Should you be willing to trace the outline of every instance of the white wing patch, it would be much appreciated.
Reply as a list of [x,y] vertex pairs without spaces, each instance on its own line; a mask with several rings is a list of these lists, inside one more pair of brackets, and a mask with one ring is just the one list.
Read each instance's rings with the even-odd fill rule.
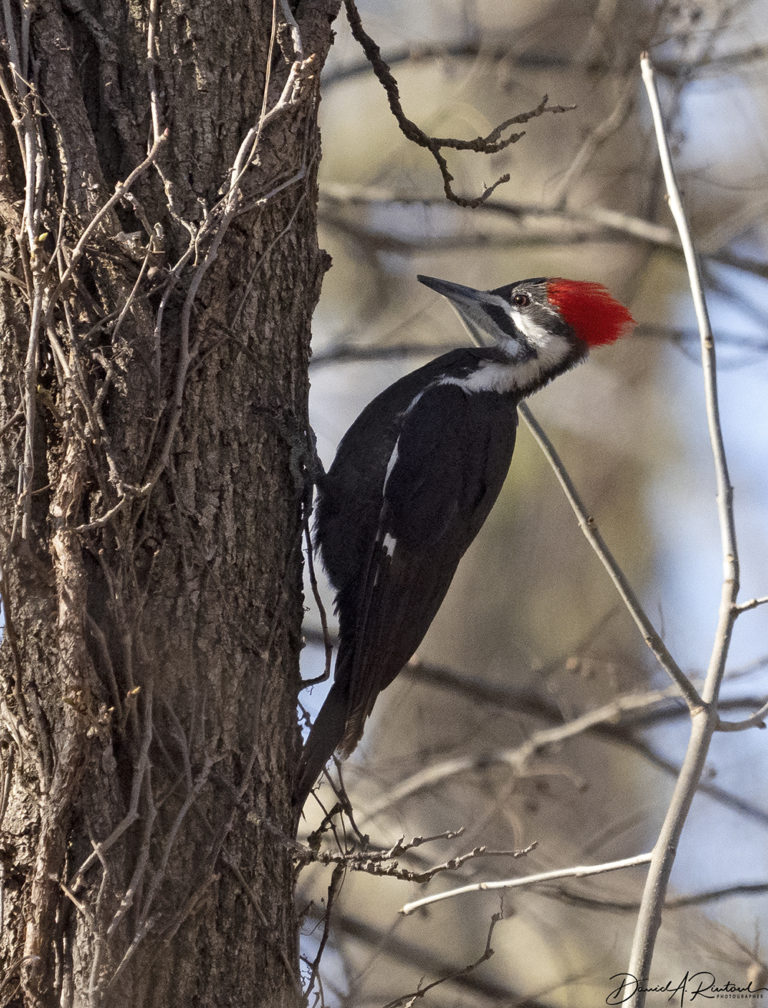
[[382,549],[389,557],[393,556],[397,542],[397,541],[391,534],[387,533],[382,540]]
[[[399,457],[399,438],[398,436],[389,459],[382,488],[382,500],[379,515],[379,520],[376,537],[376,541],[381,543],[381,547],[385,555],[391,558],[394,554],[397,541],[389,532],[382,535],[384,526],[386,506],[386,492],[389,479]],[[373,580],[374,587],[378,584],[382,566],[377,562]],[[413,407],[420,396],[418,396],[410,405],[403,415],[404,417]]]
[[382,503],[385,498],[387,487],[391,474],[398,460],[399,454],[399,438],[398,436],[388,462],[382,487]]
[[[376,540],[381,542],[381,546],[385,554],[392,558],[398,541],[388,532],[383,535],[386,494],[389,480],[399,458],[399,436],[398,436],[388,461],[382,486],[381,499],[381,506]],[[401,424],[413,409],[430,386],[428,386],[415,396],[408,406],[401,414]],[[374,584],[378,583],[380,570],[377,568],[374,579]]]

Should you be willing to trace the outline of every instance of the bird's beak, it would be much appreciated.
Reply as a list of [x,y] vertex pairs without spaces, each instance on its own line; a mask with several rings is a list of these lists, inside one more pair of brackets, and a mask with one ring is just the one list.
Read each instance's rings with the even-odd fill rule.
[[448,281],[419,274],[417,278],[420,282],[444,296],[449,300],[473,339],[480,345],[486,344],[493,334],[488,315],[488,306],[495,302],[491,293]]
[[446,297],[457,305],[475,303],[482,300],[487,293],[470,287],[436,278],[418,274],[417,278],[421,283]]

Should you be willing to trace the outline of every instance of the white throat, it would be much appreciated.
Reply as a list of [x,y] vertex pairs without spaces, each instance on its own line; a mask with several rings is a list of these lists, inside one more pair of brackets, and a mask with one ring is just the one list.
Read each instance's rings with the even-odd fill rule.
[[[510,354],[508,359],[500,361],[481,361],[473,372],[463,377],[447,377],[439,380],[439,384],[452,384],[460,387],[469,393],[486,391],[501,394],[518,392],[523,395],[538,388],[560,369],[561,365],[572,355],[572,347],[565,337],[547,332],[529,321],[518,325],[524,335],[529,348],[533,349],[535,355],[518,360]],[[519,343],[507,338],[501,349],[506,353],[516,350],[522,356],[526,349]]]

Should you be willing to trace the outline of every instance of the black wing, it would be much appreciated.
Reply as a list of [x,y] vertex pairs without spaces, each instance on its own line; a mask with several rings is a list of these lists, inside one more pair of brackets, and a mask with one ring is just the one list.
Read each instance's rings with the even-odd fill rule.
[[461,558],[477,534],[500,492],[514,449],[516,426],[516,403],[494,393],[465,393],[458,384],[444,383],[429,387],[403,417],[383,488],[377,532],[355,585],[354,626],[342,626],[335,680],[346,696],[346,727],[340,750],[345,755],[354,749],[379,692],[390,684],[421,643],[445,596]]
[[345,587],[360,580],[361,571],[367,562],[379,525],[384,483],[393,451],[402,431],[404,421],[415,401],[440,377],[450,373],[460,376],[474,369],[488,351],[466,348],[445,354],[402,378],[379,394],[362,412],[342,439],[332,466],[322,480],[316,512],[316,537],[331,584],[343,598],[339,600],[339,609],[344,613],[355,599],[345,597]]
[[513,453],[517,420],[515,399],[491,393],[465,393],[459,385],[441,380],[448,376],[459,380],[477,367],[478,359],[489,359],[492,351],[465,349],[449,353],[399,380],[369,404],[347,433],[321,486],[315,532],[335,596],[341,631],[333,684],[302,752],[294,801],[301,807],[322,768],[335,750],[346,756],[356,747],[379,692],[390,684],[421,643],[449,587],[461,557],[475,537],[498,496]]

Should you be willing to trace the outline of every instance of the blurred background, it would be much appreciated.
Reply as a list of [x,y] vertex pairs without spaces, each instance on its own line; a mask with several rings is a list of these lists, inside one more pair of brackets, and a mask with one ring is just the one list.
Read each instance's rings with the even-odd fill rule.
[[[598,281],[630,307],[639,327],[623,344],[595,351],[589,361],[534,397],[530,406],[554,442],[603,534],[679,665],[696,679],[706,670],[715,631],[722,565],[698,342],[686,272],[669,211],[638,60],[646,48],[653,59],[681,189],[702,263],[718,350],[720,403],[737,519],[744,599],[768,595],[768,20],[761,2],[644,3],[634,0],[426,1],[360,0],[359,15],[398,79],[405,114],[432,136],[472,138],[542,101],[576,108],[528,121],[523,138],[496,156],[446,151],[455,192],[474,199],[506,171],[512,178],[476,210],[446,203],[439,171],[428,153],[405,140],[342,13],[333,57],[323,76],[322,244],[334,258],[315,319],[311,417],[324,464],[364,404],[399,376],[467,338],[447,302],[416,282],[417,272],[487,289],[525,277],[557,276]],[[386,1005],[482,957],[492,914],[505,913],[493,934],[494,957],[435,989],[424,1002],[444,1006],[603,1004],[628,960],[644,869],[514,892],[468,894],[403,919],[402,903],[456,885],[632,856],[653,846],[688,739],[687,709],[675,699],[641,705],[511,766],[487,758],[617,699],[669,687],[585,539],[544,457],[522,423],[510,475],[495,509],[467,556],[414,664],[380,698],[360,746],[342,770],[361,831],[385,849],[399,838],[464,829],[463,836],[421,846],[399,863],[418,872],[483,845],[501,853],[538,843],[525,858],[485,855],[423,885],[349,871],[333,899],[333,916],[321,967],[323,1002],[329,1006]],[[703,969],[743,986],[768,962],[768,748],[764,731],[716,736],[703,783],[682,838],[654,964],[653,983]],[[740,615],[731,649],[725,693],[732,719],[749,715],[768,693],[768,605]],[[331,867],[315,865],[301,873],[300,906],[307,911],[303,952],[312,960],[323,937]],[[319,617],[308,586],[304,677],[317,676],[324,666]],[[457,757],[476,757],[473,768],[437,774],[429,784],[411,778]],[[338,854],[355,840],[340,827],[324,835],[323,848]],[[316,714],[328,687],[315,686],[300,697],[310,715]],[[321,821],[320,807],[311,797],[302,834]],[[332,594],[321,580],[322,599],[332,621]],[[326,784],[317,794],[327,806],[334,796]]]

